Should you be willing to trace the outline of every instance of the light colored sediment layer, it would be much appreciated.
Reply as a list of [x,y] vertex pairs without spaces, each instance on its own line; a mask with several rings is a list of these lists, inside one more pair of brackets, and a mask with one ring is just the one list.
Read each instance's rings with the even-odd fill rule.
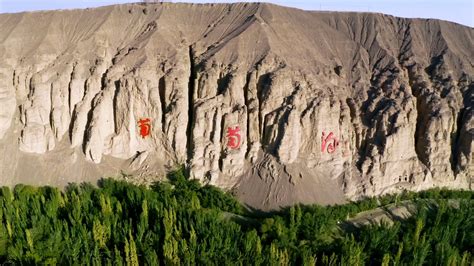
[[[9,14],[0,14],[0,147],[4,154],[0,159],[1,183],[63,184],[71,181],[92,180],[103,175],[116,175],[122,171],[142,176],[163,175],[165,167],[183,163],[190,169],[192,177],[226,188],[234,188],[242,200],[255,207],[272,208],[296,202],[334,203],[366,195],[375,195],[405,188],[414,190],[438,186],[468,188],[474,171],[472,159],[473,149],[474,29],[456,24],[435,20],[404,19],[380,14],[358,13],[311,12],[265,4],[167,4],[119,5],[93,9]],[[150,135],[143,138],[140,134],[139,119],[150,118]]]

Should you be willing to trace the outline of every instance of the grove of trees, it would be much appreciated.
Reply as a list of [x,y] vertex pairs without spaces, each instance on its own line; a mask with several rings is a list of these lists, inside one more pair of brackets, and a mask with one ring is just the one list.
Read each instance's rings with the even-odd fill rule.
[[[248,211],[233,197],[212,186],[202,186],[196,181],[188,180],[182,169],[169,174],[170,181],[157,183],[149,188],[111,179],[102,179],[98,187],[89,184],[71,185],[64,190],[51,187],[37,187],[18,185],[13,189],[2,187],[0,193],[0,263],[20,264],[75,265],[319,265],[473,265],[474,241],[474,191],[453,191],[436,189],[418,193],[407,192],[400,195],[392,195],[335,206],[296,206],[272,213],[257,213]],[[395,221],[393,225],[380,224],[344,229],[344,221],[357,213],[404,200],[412,201],[417,207],[417,213],[406,219]]]

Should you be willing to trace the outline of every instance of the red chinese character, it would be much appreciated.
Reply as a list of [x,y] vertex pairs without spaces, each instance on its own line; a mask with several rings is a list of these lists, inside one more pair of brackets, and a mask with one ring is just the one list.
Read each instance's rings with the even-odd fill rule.
[[140,134],[143,139],[149,135],[150,135],[151,126],[150,123],[150,119],[148,118],[144,119],[140,119],[138,122],[140,129]]
[[229,127],[227,129],[227,136],[226,136],[228,139],[227,146],[232,149],[237,149],[239,148],[241,143],[240,128],[241,127],[237,126],[233,128]]
[[322,132],[321,143],[321,152],[323,153],[327,150],[328,153],[332,153],[336,151],[337,146],[339,145],[339,141],[335,138],[333,133],[331,131],[327,136],[325,139],[325,132]]

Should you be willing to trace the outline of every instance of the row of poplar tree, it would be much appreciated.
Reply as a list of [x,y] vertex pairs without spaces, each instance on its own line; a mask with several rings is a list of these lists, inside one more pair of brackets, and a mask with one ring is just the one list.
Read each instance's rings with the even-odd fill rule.
[[[181,168],[171,174],[169,182],[160,182],[149,188],[110,179],[102,180],[98,188],[88,184],[71,185],[63,191],[56,188],[17,185],[13,190],[3,186],[0,192],[0,262],[13,264],[112,265],[289,265],[472,265],[474,248],[474,229],[473,192],[437,190],[367,199],[343,205],[326,207],[316,206],[296,206],[274,213],[251,212],[243,208],[234,197],[211,186],[201,186],[198,182],[187,180]],[[407,200],[415,204],[418,211],[412,217],[397,221],[391,225],[386,224],[357,227],[346,226],[345,220],[359,212]]]

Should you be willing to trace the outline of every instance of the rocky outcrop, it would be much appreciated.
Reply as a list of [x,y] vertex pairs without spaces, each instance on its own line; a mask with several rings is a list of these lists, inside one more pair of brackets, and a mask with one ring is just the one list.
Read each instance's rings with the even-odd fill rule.
[[[146,180],[153,176],[163,176],[166,168],[184,163],[193,178],[235,191],[243,201],[254,207],[273,208],[296,202],[334,203],[367,195],[375,195],[407,189],[416,190],[439,186],[469,188],[473,174],[473,151],[474,29],[457,24],[433,20],[406,19],[367,13],[327,13],[309,12],[266,4],[199,5],[162,3],[121,5],[93,9],[10,14],[0,14],[0,150],[9,153],[0,162],[3,183],[63,183],[107,175],[130,173]],[[73,171],[69,169],[90,169],[90,171]]]

